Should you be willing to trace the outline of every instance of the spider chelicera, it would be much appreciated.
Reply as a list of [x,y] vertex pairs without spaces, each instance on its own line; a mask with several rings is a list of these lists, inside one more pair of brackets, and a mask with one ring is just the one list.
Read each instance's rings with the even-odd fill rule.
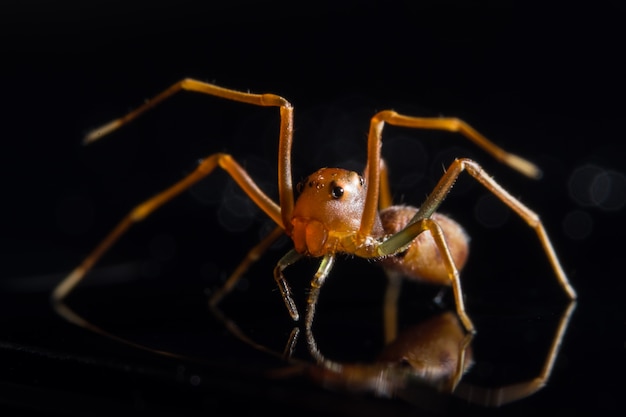
[[[299,313],[283,270],[306,256],[320,258],[320,264],[312,280],[306,311],[305,328],[310,334],[319,291],[332,268],[338,254],[344,253],[379,261],[391,279],[386,299],[391,301],[397,296],[399,276],[452,287],[457,313],[466,330],[472,333],[476,330],[465,309],[459,273],[468,256],[468,239],[460,224],[436,211],[462,171],[469,174],[522,218],[536,233],[561,287],[572,300],[576,295],[557,257],[539,216],[510,194],[494,180],[474,160],[463,158],[453,161],[430,194],[419,208],[393,204],[385,164],[381,156],[382,135],[385,124],[417,129],[434,129],[458,132],[498,160],[530,177],[539,177],[540,171],[534,164],[500,148],[463,121],[453,118],[426,118],[404,115],[388,110],[379,112],[371,118],[367,148],[367,160],[363,174],[338,168],[322,168],[310,175],[298,185],[299,196],[295,200],[292,179],[291,156],[294,108],[285,98],[272,94],[255,94],[233,90],[191,79],[185,79],[176,83],[133,111],[90,132],[84,141],[92,142],[124,125],[181,90],[191,91],[258,106],[276,107],[281,111],[277,168],[279,202],[275,202],[262,191],[244,169],[229,154],[215,153],[202,160],[194,171],[175,184],[133,208],[75,270],[57,286],[52,295],[53,304],[70,320],[83,322],[63,304],[66,297],[100,258],[127,229],[220,167],[227,172],[256,205],[278,225],[258,245],[251,249],[223,286],[211,296],[210,304],[213,308],[232,288],[254,261],[284,233],[293,240],[294,248],[281,258],[274,270],[274,276],[290,315],[295,320],[299,320]],[[396,321],[391,303],[385,302],[385,322]]]

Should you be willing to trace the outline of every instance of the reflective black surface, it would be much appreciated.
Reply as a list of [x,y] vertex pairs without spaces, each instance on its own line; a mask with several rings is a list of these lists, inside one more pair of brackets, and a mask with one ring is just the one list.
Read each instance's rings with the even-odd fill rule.
[[[2,15],[4,100],[2,153],[3,203],[0,290],[0,405],[3,415],[102,415],[144,411],[153,415],[256,415],[262,413],[348,416],[446,414],[614,413],[622,408],[624,339],[622,262],[625,195],[622,131],[623,68],[617,52],[623,35],[621,6],[609,2],[590,9],[472,5],[419,5],[403,2],[313,6],[297,11],[271,4],[236,2],[226,7],[181,2],[165,6],[48,4],[33,2],[7,7]],[[330,387],[329,376],[313,367],[301,334],[290,361],[280,357],[294,328],[270,274],[278,258],[291,247],[283,240],[252,269],[241,286],[223,301],[222,311],[256,346],[236,338],[208,309],[207,300],[269,224],[220,172],[200,184],[124,236],[68,301],[76,311],[115,337],[142,348],[67,323],[49,307],[49,292],[130,208],[193,169],[197,160],[218,150],[233,153],[271,194],[275,183],[277,113],[184,93],[98,144],[80,146],[82,135],[186,76],[238,89],[282,94],[296,105],[295,180],[324,165],[362,169],[369,118],[378,110],[392,108],[409,114],[459,116],[503,147],[539,163],[545,174],[540,181],[528,180],[502,166],[464,140],[453,135],[386,129],[383,152],[390,165],[396,200],[418,205],[451,159],[464,155],[476,159],[505,187],[540,214],[579,297],[546,386],[534,394],[498,408],[484,407],[415,383],[395,399]],[[468,312],[479,330],[471,345],[474,364],[462,378],[463,386],[496,387],[530,380],[539,374],[568,304],[531,229],[504,210],[472,179],[462,178],[441,208],[465,226],[472,237],[470,260],[462,275]],[[322,290],[314,331],[321,353],[336,362],[372,364],[382,350],[382,296],[386,280],[377,266],[354,259],[341,259]],[[437,289],[408,283],[400,302],[402,328],[408,328],[453,307],[449,292],[436,304]],[[315,262],[304,261],[287,274],[302,309]]]

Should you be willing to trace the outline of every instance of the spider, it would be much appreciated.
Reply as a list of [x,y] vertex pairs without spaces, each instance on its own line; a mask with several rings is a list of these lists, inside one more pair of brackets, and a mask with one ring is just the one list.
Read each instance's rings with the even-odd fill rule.
[[[452,162],[428,197],[419,207],[393,205],[386,166],[381,156],[382,135],[385,124],[417,129],[434,129],[458,132],[498,160],[530,177],[539,177],[540,171],[533,163],[500,148],[463,121],[455,118],[426,118],[409,116],[389,110],[380,111],[371,118],[367,146],[367,160],[363,174],[338,168],[320,168],[297,185],[298,197],[294,198],[291,161],[294,107],[284,98],[274,94],[256,94],[238,91],[191,79],[184,79],[174,84],[126,115],[91,131],[84,139],[88,144],[112,132],[180,91],[190,91],[254,105],[277,107],[280,113],[278,160],[278,204],[266,195],[230,154],[215,153],[202,160],[194,171],[163,191],[134,207],[101,242],[55,289],[52,295],[53,305],[70,320],[82,322],[75,314],[70,313],[64,301],[68,295],[106,251],[135,223],[140,221],[219,167],[227,172],[253,202],[278,225],[252,249],[226,281],[210,298],[210,306],[215,307],[251,265],[284,233],[293,240],[294,247],[279,260],[274,270],[274,277],[288,311],[295,322],[300,315],[284,273],[285,269],[304,257],[321,258],[319,266],[312,280],[307,304],[306,329],[310,332],[319,291],[334,265],[337,255],[343,253],[378,261],[391,279],[386,300],[393,300],[398,290],[398,276],[452,287],[456,311],[467,333],[475,333],[475,328],[465,309],[459,273],[468,256],[468,238],[460,225],[450,218],[436,212],[460,174],[465,171],[501,200],[534,229],[561,286],[571,300],[576,297],[538,215],[510,194],[494,180],[473,160],[461,158]],[[385,322],[394,322],[394,308],[385,307]]]

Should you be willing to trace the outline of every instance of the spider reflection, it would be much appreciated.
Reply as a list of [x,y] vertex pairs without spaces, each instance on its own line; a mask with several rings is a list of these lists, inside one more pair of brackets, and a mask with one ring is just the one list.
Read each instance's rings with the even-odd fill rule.
[[[576,304],[572,301],[564,310],[558,322],[551,342],[538,374],[533,378],[504,386],[490,387],[477,386],[463,381],[463,377],[471,370],[475,362],[472,344],[474,335],[466,333],[457,316],[452,311],[445,311],[402,329],[385,345],[373,361],[365,363],[350,363],[329,359],[320,349],[312,332],[307,334],[306,343],[309,354],[315,361],[305,360],[294,355],[300,334],[299,327],[293,329],[283,352],[275,351],[254,341],[218,309],[213,309],[216,316],[223,322],[233,335],[255,348],[285,358],[292,366],[268,372],[270,378],[284,378],[304,375],[318,385],[332,390],[369,393],[382,397],[399,398],[418,405],[426,397],[431,399],[434,394],[445,396],[449,394],[468,402],[490,407],[496,407],[528,397],[542,388],[550,377],[564,337]],[[396,331],[385,330],[387,337]]]

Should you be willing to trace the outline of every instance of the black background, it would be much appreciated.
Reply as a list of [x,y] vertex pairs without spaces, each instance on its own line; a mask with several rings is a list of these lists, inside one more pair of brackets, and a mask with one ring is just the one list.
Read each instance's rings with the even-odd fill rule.
[[[492,412],[517,415],[548,409],[568,413],[608,412],[623,408],[618,393],[623,391],[623,276],[622,269],[624,200],[623,65],[624,7],[618,2],[518,6],[515,2],[296,2],[231,1],[227,3],[172,2],[4,2],[1,15],[2,63],[2,232],[0,236],[2,305],[2,364],[0,402],[9,415],[37,411],[42,414],[87,415],[141,410],[168,415],[259,412],[364,415],[423,412],[420,405],[324,390],[305,380],[265,380],[257,370],[286,365],[231,338],[210,316],[204,305],[205,292],[216,288],[267,226],[267,220],[242,199],[223,173],[216,174],[132,230],[98,266],[91,282],[73,300],[102,323],[150,346],[203,358],[204,363],[162,357],[127,347],[61,321],[48,306],[47,294],[131,207],[191,171],[198,159],[220,150],[234,154],[270,193],[274,192],[277,113],[184,92],[100,143],[85,147],[80,144],[86,131],[126,112],[183,77],[192,77],[235,89],[281,94],[296,106],[294,168],[296,179],[323,165],[362,166],[369,116],[386,107],[414,115],[461,117],[498,144],[539,164],[545,174],[539,182],[523,178],[456,136],[388,129],[384,147],[399,201],[418,204],[453,157],[468,156],[477,160],[516,196],[540,214],[580,299],[549,385],[533,397]],[[463,275],[468,310],[480,330],[477,341],[500,362],[538,369],[542,359],[522,358],[529,341],[551,332],[533,332],[532,325],[551,327],[566,304],[533,234],[511,214],[489,226],[481,223],[480,207],[492,207],[488,219],[498,219],[502,212],[473,180],[463,178],[441,209],[463,223],[473,238],[471,259]],[[370,358],[372,345],[365,321],[378,327],[379,296],[384,281],[373,266],[346,260],[333,274],[324,290],[328,313],[320,316],[320,338],[348,360]],[[285,242],[250,272],[259,277],[227,299],[228,310],[262,341],[278,351],[291,326],[270,276],[274,262],[289,247]],[[507,317],[525,330],[501,332],[496,324]],[[291,278],[302,303],[307,279]],[[204,376],[199,386],[188,383],[195,374]],[[496,348],[507,337],[510,352]],[[303,274],[310,274],[315,264],[305,264]]]

